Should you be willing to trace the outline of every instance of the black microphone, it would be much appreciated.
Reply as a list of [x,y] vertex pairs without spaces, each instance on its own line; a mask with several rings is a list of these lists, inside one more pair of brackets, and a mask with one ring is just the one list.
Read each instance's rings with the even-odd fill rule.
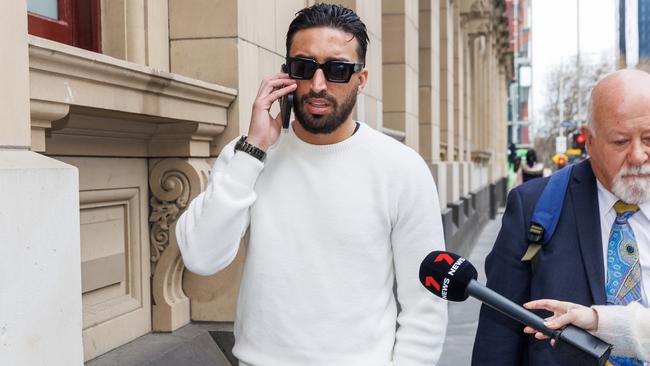
[[544,320],[540,317],[476,281],[478,274],[474,266],[462,257],[450,252],[440,251],[433,251],[422,261],[419,274],[420,280],[424,287],[437,296],[446,300],[460,302],[471,296],[492,308],[522,324],[529,326],[556,340],[555,348],[573,359],[576,365],[605,365],[610,355],[612,346],[582,329],[571,325],[561,330],[550,330],[544,324]]

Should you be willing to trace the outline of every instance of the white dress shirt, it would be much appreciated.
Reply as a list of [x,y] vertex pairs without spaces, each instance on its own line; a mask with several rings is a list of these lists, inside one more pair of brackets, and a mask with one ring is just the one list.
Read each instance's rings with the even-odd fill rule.
[[[640,210],[633,215],[628,221],[634,233],[639,251],[642,278],[641,282],[643,299],[642,304],[647,307],[650,300],[650,200],[639,205]],[[598,199],[600,215],[602,245],[605,274],[607,273],[607,252],[610,233],[613,224],[617,214],[612,206],[620,199],[609,191],[597,180],[598,194]]]

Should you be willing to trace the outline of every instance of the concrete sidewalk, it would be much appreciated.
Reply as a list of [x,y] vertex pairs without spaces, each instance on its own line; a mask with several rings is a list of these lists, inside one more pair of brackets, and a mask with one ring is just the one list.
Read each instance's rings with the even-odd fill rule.
[[[449,320],[445,342],[441,359],[437,366],[463,366],[471,364],[471,358],[474,339],[478,323],[479,313],[481,303],[477,300],[471,297],[463,302],[449,302],[448,310],[449,312]],[[479,274],[478,281],[485,284],[486,278],[484,268],[486,257],[491,250],[498,233],[501,226],[502,208],[495,219],[488,222],[479,235],[476,243],[468,256],[468,260],[475,266]]]

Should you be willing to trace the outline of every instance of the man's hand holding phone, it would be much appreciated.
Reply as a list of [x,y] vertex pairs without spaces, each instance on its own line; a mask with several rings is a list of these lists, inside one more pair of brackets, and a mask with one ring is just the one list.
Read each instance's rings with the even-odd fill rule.
[[276,142],[279,137],[283,122],[283,115],[282,111],[275,117],[270,116],[270,109],[274,102],[280,98],[292,93],[296,90],[297,85],[295,80],[289,78],[288,74],[284,73],[278,73],[262,81],[252,108],[252,113],[247,142],[265,151]]

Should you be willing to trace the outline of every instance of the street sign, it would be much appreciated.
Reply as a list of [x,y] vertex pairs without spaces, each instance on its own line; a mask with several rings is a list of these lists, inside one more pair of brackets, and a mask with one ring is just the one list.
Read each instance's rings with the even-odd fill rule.
[[577,125],[576,121],[570,120],[565,120],[560,123],[560,127],[568,129],[572,129],[577,127]]
[[557,136],[556,139],[556,153],[559,154],[563,154],[566,152],[567,148],[567,138],[564,136]]

